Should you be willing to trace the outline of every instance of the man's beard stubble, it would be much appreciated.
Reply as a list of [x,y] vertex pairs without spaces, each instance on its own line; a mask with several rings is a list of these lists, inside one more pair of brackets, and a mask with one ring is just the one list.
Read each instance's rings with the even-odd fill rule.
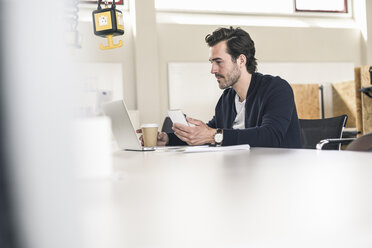
[[[226,75],[227,76],[221,78],[222,80],[225,79],[225,81],[223,84],[220,80],[219,84],[219,88],[223,90],[228,88],[231,87],[237,83],[240,78],[241,73],[237,65],[238,64],[235,64],[232,71]],[[216,74],[216,76],[221,76],[223,75]]]

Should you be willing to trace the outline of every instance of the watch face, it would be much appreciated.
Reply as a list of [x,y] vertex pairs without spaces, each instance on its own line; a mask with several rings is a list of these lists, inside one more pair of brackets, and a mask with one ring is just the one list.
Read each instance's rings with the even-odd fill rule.
[[216,135],[215,133],[214,139],[216,143],[221,143],[223,139],[223,135],[221,133],[217,133]]

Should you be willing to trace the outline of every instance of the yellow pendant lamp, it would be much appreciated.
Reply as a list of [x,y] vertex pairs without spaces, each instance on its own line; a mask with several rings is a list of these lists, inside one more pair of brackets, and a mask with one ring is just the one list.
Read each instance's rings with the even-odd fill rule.
[[108,7],[108,2],[105,0],[105,8],[102,10],[101,5],[102,0],[99,0],[97,9],[92,12],[93,18],[94,34],[98,36],[103,37],[108,39],[108,45],[106,46],[100,43],[100,49],[105,50],[117,48],[122,46],[123,42],[120,40],[118,44],[114,44],[113,37],[115,36],[119,36],[124,34],[124,26],[123,15],[121,11],[116,9],[115,0],[113,0],[111,7]]

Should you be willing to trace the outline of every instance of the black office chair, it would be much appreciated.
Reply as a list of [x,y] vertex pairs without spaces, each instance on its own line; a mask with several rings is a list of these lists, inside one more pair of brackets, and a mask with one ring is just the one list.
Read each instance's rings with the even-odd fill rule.
[[[316,149],[317,144],[322,140],[329,139],[339,139],[342,137],[342,133],[347,121],[347,115],[342,115],[336,117],[321,119],[300,119],[301,136],[302,148],[309,149]],[[336,144],[332,143],[333,144],[324,144],[322,149],[327,150],[339,150],[341,146],[340,143]]]
[[322,150],[324,146],[325,145],[332,144],[336,144],[347,145],[346,149],[344,150],[353,151],[361,151],[372,152],[372,133],[368,133],[357,138],[351,138],[331,139],[327,139],[320,141],[317,145],[317,149]]

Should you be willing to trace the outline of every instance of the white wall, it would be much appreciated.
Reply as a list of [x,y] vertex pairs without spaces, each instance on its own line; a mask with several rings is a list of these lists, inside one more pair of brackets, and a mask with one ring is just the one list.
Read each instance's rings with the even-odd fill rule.
[[[222,92],[217,85],[216,78],[209,73],[211,67],[209,62],[173,62],[168,64],[169,98],[169,107],[172,109],[183,109],[184,113],[191,117],[199,119],[205,122],[209,121],[214,114],[215,105],[219,98]],[[324,91],[325,118],[333,116],[333,108],[331,83],[353,80],[354,76],[354,63],[339,63],[330,62],[306,63],[302,62],[288,63],[279,62],[269,63],[263,62],[258,65],[258,69],[262,74],[279,75],[284,79],[291,84],[297,84],[310,83],[323,85]]]
[[[339,62],[346,63],[351,63],[357,65],[361,65],[361,36],[359,31],[354,29],[348,29],[302,28],[263,27],[241,27],[249,32],[256,45],[256,57],[258,60],[258,64],[271,62],[280,63],[288,62],[292,63],[299,62],[312,62],[335,63]],[[168,95],[168,63],[175,62],[208,62],[209,50],[204,41],[204,37],[219,26],[197,25],[158,24],[158,37],[159,47],[162,91],[164,95]],[[163,113],[166,113],[166,109],[170,107],[168,99],[163,99]],[[191,102],[193,96],[188,96]],[[322,81],[328,81],[327,77]],[[194,85],[191,81],[189,85]],[[346,80],[350,80],[349,76]],[[278,75],[284,77],[284,75]]]
[[93,32],[93,25],[90,19],[79,22],[78,29],[82,39],[82,48],[74,50],[74,57],[77,61],[87,63],[118,63],[122,64],[123,82],[123,93],[127,103],[128,108],[133,109],[137,109],[136,85],[135,68],[135,60],[133,39],[132,30],[130,25],[130,20],[128,16],[125,16],[125,32],[124,36],[118,37],[114,37],[115,42],[119,39],[123,40],[123,47],[111,50],[107,50],[103,51],[99,49],[99,43],[107,44],[107,39],[95,36]]
[[[334,62],[351,63],[357,66],[367,63],[366,44],[359,29],[351,26],[344,28],[333,28],[317,27],[313,25],[308,27],[280,27],[240,26],[250,33],[256,45],[256,56],[259,62],[321,62],[330,63]],[[157,107],[153,115],[158,117],[157,122],[161,123],[169,108],[168,71],[167,67],[169,62],[207,62],[209,50],[204,41],[204,37],[220,25],[201,25],[179,24],[159,22],[153,27],[156,27],[156,36],[150,42],[156,41],[157,54],[159,73],[159,90],[155,91],[160,103],[160,108]],[[147,106],[145,102],[148,97],[154,97],[154,92],[146,89],[146,83],[151,90],[153,81],[144,82],[140,80],[141,92],[137,92],[138,85],[135,65],[137,60],[146,60],[146,54],[135,53],[142,47],[134,47],[139,44],[133,44],[134,37],[130,26],[130,20],[125,20],[126,32],[124,36],[124,47],[110,51],[99,51],[98,44],[104,39],[94,36],[90,22],[80,23],[79,28],[83,36],[83,49],[77,53],[82,61],[99,62],[118,62],[123,64],[123,79],[124,97],[128,108],[140,110],[140,121],[144,119],[143,115],[146,111]],[[142,73],[151,73],[151,68],[147,70],[142,68]],[[137,22],[136,29],[141,29],[141,24]],[[137,67],[142,66],[137,63]]]

